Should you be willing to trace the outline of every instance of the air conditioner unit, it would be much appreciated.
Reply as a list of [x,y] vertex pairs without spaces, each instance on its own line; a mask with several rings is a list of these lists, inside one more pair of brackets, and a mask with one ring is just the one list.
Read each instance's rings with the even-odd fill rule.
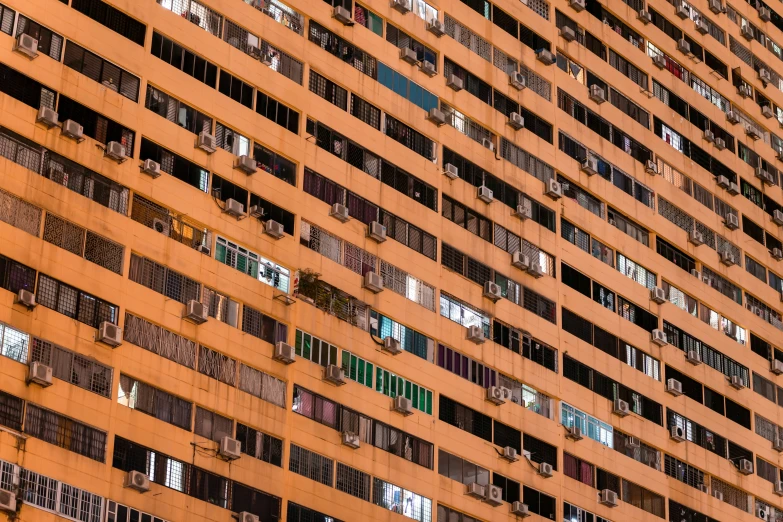
[[733,252],[727,251],[723,251],[720,255],[721,262],[727,266],[732,266],[737,264],[737,260]]
[[16,513],[17,504],[16,499],[16,494],[12,492],[4,490],[0,490],[0,512]]
[[451,163],[447,163],[444,167],[444,174],[449,178],[453,180],[459,178],[459,171],[457,167]]
[[399,50],[399,57],[404,61],[410,64],[414,65],[419,62],[416,52],[412,49],[408,47],[404,47]]
[[698,487],[701,492],[705,493],[709,493],[709,487],[704,483],[699,483]]
[[420,70],[429,77],[433,77],[437,75],[436,65],[428,60],[423,60],[420,65]]
[[239,219],[245,216],[244,209],[244,205],[236,200],[230,198],[225,201],[225,206],[223,212],[235,218]]
[[29,310],[35,308],[37,304],[34,293],[28,290],[24,289],[20,289],[17,293],[15,299],[15,303],[24,306]]
[[740,192],[739,185],[735,182],[731,182],[727,191],[730,195],[735,196],[739,194]]
[[705,34],[709,33],[709,26],[706,20],[700,17],[693,23],[695,23],[695,27],[697,31],[701,34]]
[[551,478],[553,475],[553,465],[545,462],[540,462],[537,474],[545,478]]
[[514,216],[522,220],[531,219],[532,217],[532,204],[530,200],[526,198],[522,198],[513,213]]
[[502,458],[510,462],[514,462],[518,461],[518,454],[516,449],[510,446],[506,446],[503,450]]
[[329,364],[324,370],[324,375],[323,380],[333,385],[340,386],[346,384],[344,373],[343,369],[339,366],[333,364]]
[[411,400],[403,396],[398,396],[393,399],[391,408],[393,412],[401,414],[405,416],[409,416],[413,414],[413,408]]
[[729,379],[729,385],[734,388],[738,390],[742,389],[746,386],[745,385],[739,375],[731,375]]
[[340,5],[334,7],[332,16],[344,25],[349,26],[355,25],[353,20],[352,20],[350,11],[344,7]]
[[703,139],[708,142],[713,143],[714,143],[715,139],[715,136],[712,130],[706,128],[703,132]]
[[560,183],[553,178],[549,178],[546,182],[544,194],[553,200],[559,200],[562,196],[562,187]]
[[372,271],[369,271],[365,273],[363,280],[363,288],[377,294],[384,290],[384,286],[382,277],[378,274]]
[[537,59],[545,65],[552,65],[556,62],[556,58],[554,54],[550,51],[542,48],[536,51]]
[[500,386],[490,386],[486,391],[486,400],[496,405],[500,405],[505,404],[506,400],[506,394],[504,389]]
[[715,14],[720,14],[722,13],[724,9],[720,1],[721,0],[709,0],[709,9]]
[[682,395],[682,383],[674,378],[669,378],[667,381],[667,386],[666,391],[672,395],[676,397]]
[[646,10],[640,10],[637,15],[637,19],[645,25],[652,23],[652,19],[650,13]]
[[584,10],[585,10],[585,0],[569,0],[569,4],[576,12],[580,12]]
[[726,112],[726,118],[729,123],[733,125],[737,124],[741,121],[739,116],[738,113],[733,110],[730,110]]
[[488,204],[494,201],[493,191],[484,185],[483,185],[477,188],[477,198],[483,202]]
[[724,223],[727,228],[731,230],[735,230],[739,228],[739,224],[738,215],[729,213],[731,214],[727,214]]
[[203,131],[198,134],[198,136],[196,144],[196,148],[200,149],[204,151],[209,154],[214,153],[217,149],[217,145],[216,138],[212,135],[205,131]]
[[658,168],[657,163],[653,160],[646,160],[645,165],[645,172],[652,175],[657,175],[658,173]]
[[334,203],[330,209],[329,216],[336,218],[339,222],[345,223],[349,221],[350,217],[348,209],[345,205],[338,203]]
[[491,281],[485,281],[484,287],[483,296],[495,302],[496,302],[502,298],[501,289],[499,285]]
[[574,426],[567,427],[566,438],[571,440],[576,441],[582,440],[583,436],[580,428],[574,425]]
[[150,489],[150,481],[147,475],[138,471],[130,471],[125,475],[124,486],[126,488],[133,489],[139,492],[148,492]]
[[777,359],[772,359],[770,362],[770,371],[776,375],[780,375],[783,374],[783,361],[781,361]]
[[196,248],[197,251],[205,255],[210,256],[211,256],[211,250],[210,246],[202,244],[199,244]]
[[628,436],[625,440],[625,447],[633,449],[638,448],[642,445],[641,444],[640,440],[636,437],[632,436]]
[[600,493],[599,503],[606,506],[611,507],[618,507],[618,497],[617,493],[613,491],[608,489],[603,489]]
[[688,350],[686,354],[686,361],[695,366],[702,364],[701,356],[698,351],[694,350]]
[[776,116],[775,115],[771,106],[769,105],[765,105],[761,107],[761,111],[762,115],[763,116],[768,119],[774,118]]
[[258,58],[260,62],[264,65],[268,67],[272,65],[274,60],[274,56],[271,51],[266,51],[268,52],[261,53],[260,57]]
[[684,54],[688,55],[691,54],[691,50],[690,43],[686,40],[683,38],[678,40],[677,45],[678,50]]
[[153,230],[163,235],[168,236],[170,235],[170,227],[169,222],[159,218],[153,218],[152,225]]
[[629,405],[625,400],[619,399],[615,399],[613,405],[613,413],[621,417],[629,416],[630,412]]
[[769,8],[762,6],[761,5],[758,9],[758,14],[760,19],[765,22],[769,22],[771,19],[771,11]]
[[401,345],[400,341],[391,336],[388,336],[383,339],[383,343],[382,350],[387,353],[391,355],[399,355],[404,351]]
[[661,54],[656,54],[652,59],[654,65],[660,69],[663,69],[667,67],[667,60],[665,55]]
[[58,113],[52,109],[42,105],[39,109],[36,119],[36,123],[40,123],[50,129],[57,126],[59,122],[58,119]]
[[598,173],[598,161],[596,157],[591,155],[589,155],[581,161],[581,168],[580,170],[590,176],[594,175]]
[[489,150],[494,153],[495,151],[495,146],[491,139],[486,138],[482,138],[481,145]]
[[378,243],[382,243],[386,241],[387,235],[386,227],[377,221],[373,221],[368,225],[367,232],[367,237],[374,240]]
[[515,130],[520,130],[524,128],[525,122],[523,117],[520,113],[513,112],[509,115],[507,124]]
[[776,434],[772,443],[773,450],[777,451],[778,453],[783,452],[783,439],[780,435]]
[[466,328],[466,338],[467,340],[476,344],[483,344],[485,341],[483,330],[480,326],[472,325]]
[[752,28],[748,25],[745,25],[741,27],[741,33],[743,37],[747,40],[753,40],[754,36],[754,33]]
[[783,482],[781,481],[776,481],[774,484],[774,493],[779,496],[783,496]]
[[275,239],[279,239],[283,238],[285,234],[284,230],[284,226],[280,223],[276,221],[269,219],[264,224],[264,233]]
[[101,342],[110,346],[113,348],[122,345],[122,329],[116,325],[108,321],[103,321],[100,325],[96,334],[96,341]]
[[485,486],[483,486],[477,483],[471,483],[466,486],[466,490],[465,494],[473,498],[480,500],[484,498],[484,490]]
[[241,458],[241,441],[225,436],[220,439],[218,454],[219,457],[225,460],[232,461]]
[[658,287],[656,287],[650,290],[650,299],[654,302],[658,304],[662,304],[667,301],[665,289]]
[[462,79],[451,73],[447,78],[447,87],[448,87],[455,91],[459,91],[463,89],[464,84]]
[[738,93],[741,97],[746,98],[751,98],[753,95],[753,90],[751,86],[747,84],[743,84],[738,87]]
[[198,325],[205,323],[208,319],[208,307],[196,300],[190,300],[186,306],[183,318]]
[[758,76],[759,80],[763,82],[764,84],[765,85],[771,82],[771,75],[768,69],[764,68],[759,68],[758,72]]
[[670,427],[670,438],[677,442],[685,442],[685,433],[683,428],[679,426],[675,425]]
[[446,117],[444,113],[436,107],[432,107],[429,111],[427,115],[427,120],[437,125],[438,126],[443,126],[446,122]]
[[746,475],[750,475],[754,473],[753,462],[747,459],[743,458],[738,460],[737,466],[741,474]]
[[391,7],[401,13],[406,14],[411,11],[411,0],[391,0]]
[[438,37],[444,36],[445,32],[445,24],[441,21],[435,18],[427,22],[427,31],[428,31]]
[[141,172],[150,176],[154,179],[159,177],[161,174],[160,164],[155,161],[151,159],[146,159],[143,163],[140,168]]
[[606,101],[606,91],[604,91],[603,87],[594,84],[590,86],[590,99],[600,105],[601,104]]
[[728,188],[730,183],[729,179],[725,176],[721,175],[718,175],[716,179],[718,186],[724,189]]
[[726,147],[726,143],[724,139],[722,138],[715,138],[714,144],[717,150],[724,150]]
[[518,251],[512,253],[512,259],[511,263],[514,267],[526,272],[530,267],[530,257]]
[[61,134],[66,137],[74,140],[80,142],[84,140],[83,131],[83,126],[73,120],[67,119],[62,125]]
[[38,55],[38,40],[27,34],[23,33],[18,35],[12,50],[26,57],[31,60],[35,59]]
[[689,240],[693,245],[698,246],[704,244],[704,238],[702,232],[694,226],[689,233]]
[[684,20],[690,17],[690,13],[688,8],[682,3],[680,5],[676,6],[676,15],[680,18]]
[[513,71],[509,76],[509,84],[515,89],[520,91],[526,89],[526,77],[521,73],[517,71]]
[[777,248],[773,248],[771,252],[772,257],[775,259],[779,261],[783,260],[783,249]]
[[234,167],[247,175],[251,175],[257,172],[257,163],[255,159],[246,155],[242,155],[235,158]]
[[514,501],[511,506],[511,511],[510,509],[511,514],[517,516],[525,518],[531,516],[529,509],[527,504],[525,504],[520,501]]
[[342,432],[342,444],[349,447],[353,449],[358,449],[360,446],[360,440],[358,435],[354,433],[348,432]]
[[251,217],[255,218],[260,219],[264,217],[264,210],[261,206],[257,205],[251,205],[248,209],[248,215]]
[[282,341],[278,341],[275,345],[273,353],[273,360],[286,364],[293,364],[296,360],[296,356],[295,349],[290,345]]
[[534,277],[534,278],[538,279],[546,275],[540,263],[536,260],[532,261],[528,270],[528,273]]
[[29,366],[29,370],[27,380],[27,384],[36,384],[42,387],[47,387],[53,385],[52,376],[53,378],[52,368],[38,361],[30,361]]
[[666,333],[659,329],[654,329],[651,333],[651,339],[653,343],[659,346],[665,346],[667,343],[668,345]]
[[722,491],[713,491],[712,493],[714,498],[718,499],[717,500],[722,502],[724,500],[724,496]]
[[757,167],[755,170],[755,176],[764,183],[771,184],[771,177],[766,170],[761,167]]
[[778,226],[783,226],[783,212],[780,210],[775,210],[774,209],[772,218],[775,224],[780,225]]
[[259,522],[260,518],[256,515],[252,513],[243,511],[238,514],[238,522]]
[[573,28],[566,26],[562,26],[559,31],[564,40],[571,42],[576,40],[577,36]]
[[500,487],[491,484],[487,484],[484,489],[485,495],[483,501],[491,506],[495,507],[499,506],[503,503],[502,498],[502,491]]

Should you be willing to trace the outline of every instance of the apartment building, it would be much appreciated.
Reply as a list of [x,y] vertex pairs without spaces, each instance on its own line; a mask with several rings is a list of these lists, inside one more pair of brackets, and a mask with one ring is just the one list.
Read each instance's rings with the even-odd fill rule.
[[165,522],[543,521],[568,522],[783,522],[783,78],[783,3],[754,0],[81,0],[0,0],[0,521]]

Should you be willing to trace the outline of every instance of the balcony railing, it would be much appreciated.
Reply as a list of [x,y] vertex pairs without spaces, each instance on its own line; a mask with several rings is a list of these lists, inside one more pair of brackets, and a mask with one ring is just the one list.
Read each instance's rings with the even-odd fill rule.
[[273,19],[277,22],[298,34],[303,36],[304,24],[304,17],[298,12],[277,0],[242,0],[247,4],[255,8]]

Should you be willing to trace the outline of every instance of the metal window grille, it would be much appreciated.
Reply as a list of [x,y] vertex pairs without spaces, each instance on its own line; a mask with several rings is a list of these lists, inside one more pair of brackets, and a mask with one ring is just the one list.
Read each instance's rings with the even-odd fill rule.
[[22,14],[18,14],[16,34],[17,38],[21,34],[27,34],[38,40],[38,50],[59,62],[60,60],[64,40],[63,37]]
[[200,344],[199,350],[198,371],[201,373],[231,386],[236,386],[237,372],[237,361],[234,359],[212,350]]
[[369,502],[371,497],[371,475],[338,462],[336,474],[336,489],[343,492]]
[[39,304],[96,328],[104,321],[117,324],[119,312],[118,307],[77,289],[64,284],[43,274],[39,275],[36,297]]
[[236,328],[238,326],[239,312],[239,303],[233,300],[228,296],[213,289],[203,286],[201,302],[207,306],[209,316]]
[[445,13],[444,20],[446,34],[451,37],[464,46],[484,59],[491,62],[492,46],[489,42],[449,15]]
[[447,123],[459,132],[481,144],[484,139],[494,143],[497,137],[490,131],[454,108],[448,105],[441,100],[441,109],[446,117]]
[[[4,190],[0,190],[0,220],[28,233],[37,236],[40,232],[40,226],[42,214],[42,210],[38,207]],[[2,143],[2,137],[0,137],[0,143]]]
[[0,391],[0,425],[19,431],[22,429],[22,421],[23,417],[24,401],[21,399],[5,392]]
[[152,416],[165,422],[186,430],[191,431],[192,413],[193,404],[168,393],[160,389],[137,380],[125,375],[121,375],[118,397],[118,403]]
[[[200,112],[174,97],[148,84],[144,107],[187,130],[195,134],[202,132],[212,133],[212,118]],[[173,174],[172,167],[162,169],[169,174]],[[162,167],[164,167],[166,162],[162,161]]]
[[111,397],[113,372],[112,368],[85,357],[77,353],[36,337],[32,337],[30,361],[38,361],[52,368],[54,377],[58,378],[84,389],[105,397]]
[[219,13],[194,0],[157,0],[158,4],[205,30],[214,36],[221,37],[223,18]]
[[131,219],[138,222],[187,246],[196,249],[201,246],[212,247],[211,231],[192,222],[187,218],[173,214],[166,208],[134,193],[131,211]]
[[192,341],[134,315],[126,313],[123,335],[124,340],[189,368],[195,368],[196,354],[196,343]]
[[197,406],[194,427],[194,433],[219,443],[225,437],[233,437],[234,433],[233,424],[233,420]]
[[351,96],[351,104],[350,111],[352,115],[367,124],[380,131],[381,123],[381,113],[380,109],[352,93]]
[[341,59],[364,74],[377,79],[377,59],[369,54],[328,30],[313,20],[310,19],[308,39],[329,53]]
[[500,155],[505,159],[524,171],[545,182],[554,177],[554,168],[505,138],[501,137]]
[[101,84],[108,89],[118,93],[136,102],[138,101],[140,78],[78,45],[69,40],[66,44],[63,63],[67,66],[85,75],[91,79]]
[[298,446],[292,443],[290,446],[289,466],[289,470],[296,473],[330,487],[333,487],[334,481],[334,461],[307,449]]
[[309,77],[309,90],[324,99],[343,110],[347,110],[348,91],[311,69]]
[[201,294],[201,283],[155,262],[132,253],[129,274],[129,279],[181,303],[186,304],[193,300],[199,301]]
[[300,35],[303,35],[304,25],[304,18],[302,14],[278,0],[242,0],[247,4],[255,8],[273,19],[278,23]]
[[384,132],[385,134],[413,151],[429,160],[435,160],[436,143],[411,127],[392,117],[386,113],[384,120],[385,122]]
[[724,502],[744,511],[750,512],[752,505],[752,497],[743,491],[721,480],[714,476],[711,476],[711,486],[712,492],[721,492],[723,495],[723,502]]
[[[107,503],[107,521],[118,522],[132,522],[136,521],[153,522],[168,522],[165,520],[149,513],[143,512],[129,506],[118,503],[118,502],[106,499]],[[77,519],[81,520],[85,519]]]
[[698,469],[667,454],[666,453],[664,461],[664,473],[669,476],[694,488],[698,488],[701,484],[706,484],[705,479],[705,474]]
[[28,404],[26,410],[24,433],[100,462],[105,462],[106,444],[106,433],[51,411],[44,409],[32,404]]
[[373,503],[395,513],[399,513],[408,518],[421,522],[431,522],[432,514],[432,500],[384,481],[376,477],[373,480]]
[[440,312],[441,316],[445,317],[465,327],[473,326],[477,326],[482,329],[485,337],[489,337],[491,320],[488,315],[467,303],[441,291],[440,298]]
[[286,384],[285,382],[270,375],[245,365],[246,364],[240,364],[240,375],[239,388],[242,390],[273,404],[283,408],[285,407],[285,394]]
[[283,441],[277,438],[249,427],[237,422],[236,431],[236,438],[241,442],[242,452],[262,461],[281,467],[282,465]]
[[3,341],[0,345],[0,355],[4,356],[22,363],[27,363],[28,359],[29,335],[21,331],[15,329],[7,325],[0,323],[0,339]]

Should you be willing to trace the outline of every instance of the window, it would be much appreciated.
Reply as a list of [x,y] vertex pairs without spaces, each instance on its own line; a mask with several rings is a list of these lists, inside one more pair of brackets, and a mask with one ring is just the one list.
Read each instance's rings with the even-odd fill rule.
[[310,19],[308,39],[329,53],[343,60],[362,73],[374,79],[379,78],[378,63],[374,57],[335,34],[325,28],[313,20]]
[[334,461],[318,454],[314,452],[293,444],[290,445],[289,470],[293,472],[330,487],[333,487],[334,475]]
[[433,361],[433,341],[424,335],[393,320],[381,314],[375,310],[372,310],[370,315],[371,319],[370,333],[374,336],[384,340],[387,337],[392,337],[400,342],[403,349],[429,361]]
[[217,85],[217,66],[198,55],[188,50],[157,32],[153,32],[151,54],[214,89]]
[[196,354],[196,343],[186,338],[147,321],[132,314],[126,313],[123,334],[124,340],[191,369],[195,368]]
[[[208,192],[209,180],[209,171],[194,163],[176,154],[153,142],[142,136],[140,152],[140,160],[151,159],[159,163],[162,171],[204,192]],[[199,128],[195,126],[194,131],[200,132]],[[211,119],[209,125],[211,128]]]
[[608,217],[609,223],[646,246],[649,246],[649,234],[648,230],[622,215],[610,207],[608,210]]
[[[42,107],[55,108],[57,93],[29,77],[11,68],[4,64],[0,64],[0,91],[10,96],[35,109]],[[28,169],[38,171],[33,165],[27,164],[17,161],[17,163],[25,165]]]
[[421,522],[431,522],[432,512],[432,500],[384,481],[378,478],[373,478],[373,503],[392,512],[401,514],[406,517]]
[[502,500],[508,503],[516,502],[520,500],[520,483],[518,482],[503,476],[496,472],[493,472],[492,477],[492,485],[499,487],[501,490],[501,496]]
[[105,145],[113,141],[120,143],[125,148],[128,158],[133,155],[135,139],[135,131],[125,127],[109,119],[81,104],[60,94],[58,109],[60,121],[71,119],[82,125],[85,135]]
[[383,36],[383,19],[378,15],[371,11],[367,8],[357,3],[354,9],[354,19],[356,23],[369,29],[379,36]]
[[196,412],[194,428],[194,433],[201,436],[218,443],[225,437],[233,437],[234,433],[233,424],[233,420],[203,408],[196,406]]
[[28,403],[26,409],[24,432],[29,435],[99,462],[105,462],[106,446],[106,433],[97,429],[36,405]]
[[531,461],[538,463],[547,463],[551,464],[554,470],[558,470],[557,447],[547,443],[526,433],[523,435],[522,448],[531,453]]
[[126,375],[121,375],[118,396],[118,403],[141,412],[178,427],[190,431],[191,429],[193,404],[168,393],[160,389],[139,381]]
[[437,108],[439,102],[437,96],[388,66],[382,62],[378,62],[378,66],[377,81],[392,91],[428,112],[433,108]]
[[241,423],[237,421],[236,428],[236,438],[240,441],[242,452],[262,461],[280,467],[282,466],[283,441],[270,435],[263,433]]
[[12,429],[12,430],[21,431],[22,425],[24,405],[24,401],[21,399],[5,392],[0,391],[0,425],[5,426]]
[[750,385],[750,377],[748,368],[718,351],[669,322],[664,320],[663,325],[663,329],[667,336],[668,343],[684,351],[696,351],[700,356],[703,363],[722,373],[729,378],[734,375],[738,376],[746,387]]
[[137,44],[143,46],[146,34],[146,26],[110,5],[100,0],[72,0],[71,7],[115,32]]
[[440,300],[440,313],[442,317],[445,317],[459,324],[464,327],[476,326],[482,329],[485,338],[490,337],[490,317],[483,312],[460,300],[441,291]]
[[441,394],[439,396],[439,419],[462,430],[477,436],[489,442],[492,442],[492,419],[485,415],[460,404]]
[[486,469],[445,451],[440,448],[438,456],[438,473],[441,475],[466,485],[477,483],[484,486],[489,485],[490,472]]
[[71,318],[95,328],[99,327],[102,322],[107,321],[113,324],[118,324],[119,308],[115,305],[106,302],[90,294],[64,284],[41,273],[38,279],[38,287],[35,293],[37,302],[44,307],[52,309]]
[[[23,34],[29,35],[38,41],[38,51],[52,58],[59,62],[61,54],[64,40],[62,36],[56,33],[23,15],[19,14],[17,23],[16,36]],[[10,14],[10,25],[13,26],[13,12],[3,5],[2,9],[3,17],[3,26],[7,23],[7,18]],[[10,30],[6,31],[2,31],[10,34]]]
[[261,221],[273,220],[283,225],[284,232],[290,236],[294,236],[294,228],[295,214],[253,193],[250,193],[250,206],[257,206],[261,213]]
[[285,407],[286,389],[286,383],[276,377],[250,367],[244,364],[240,364],[240,374],[239,389],[270,403],[283,408]]
[[290,270],[238,245],[222,237],[218,236],[216,241],[215,259],[219,262],[223,263],[285,293],[290,291]]
[[353,116],[374,128],[377,130],[381,130],[381,110],[363,99],[352,93],[351,96],[351,104],[350,111]]
[[140,78],[111,63],[69,40],[66,45],[63,64],[87,76],[111,90],[117,92],[135,102],[138,101]]
[[[413,408],[429,415],[432,415],[432,408],[433,392],[413,382],[380,367],[377,367],[376,371],[375,386],[375,390],[392,398],[399,396],[403,396],[411,400]],[[350,371],[353,375],[353,364],[355,356],[351,354],[351,364]],[[365,367],[370,366],[366,373],[371,375],[371,367],[370,363],[365,363]],[[346,353],[349,352],[343,351],[343,367],[345,367]]]
[[0,339],[2,343],[0,346],[0,355],[7,357],[18,362],[24,363],[28,363],[28,352],[30,336],[24,332],[15,329],[7,325],[0,323]]
[[[338,348],[310,334],[297,329],[295,339],[295,352],[296,356],[312,361],[325,367],[334,364],[338,364]],[[346,378],[349,372],[346,370]],[[345,360],[345,354],[342,359]],[[343,352],[344,354],[350,352]]]
[[289,522],[343,522],[334,518],[306,507],[294,503],[289,500],[287,506],[286,520]]
[[445,218],[463,228],[480,237],[486,241],[492,241],[492,221],[462,204],[460,202],[449,197],[444,194],[442,197],[442,214]]
[[129,273],[129,279],[167,297],[186,305],[191,301],[201,302],[201,284],[197,281],[157,263],[148,258],[144,258],[136,254],[132,254]]
[[223,16],[195,0],[157,0],[157,3],[163,7],[179,15],[194,24],[207,31],[215,36],[220,37],[223,23]]
[[576,480],[591,487],[595,487],[595,468],[592,464],[563,451],[563,473],[568,477]]
[[371,476],[368,474],[338,462],[337,461],[336,484],[336,489],[358,498],[369,502],[371,497]]
[[256,112],[261,115],[293,133],[298,135],[300,114],[295,110],[272,97],[258,90],[256,98]]
[[445,506],[438,504],[437,507],[437,522],[479,522],[478,519]]
[[385,122],[384,133],[391,138],[406,147],[427,159],[433,161],[435,160],[436,145],[435,142],[419,132],[386,113],[384,120]]
[[546,519],[554,521],[556,516],[556,511],[557,499],[553,497],[527,486],[523,486],[523,493],[522,502],[528,505],[530,512],[537,514]]
[[[145,101],[145,107],[155,113],[175,123],[181,127],[195,134],[203,132],[212,133],[212,118],[194,109],[168,94],[161,91],[149,84],[148,83]],[[146,138],[142,138],[143,142]]]
[[16,12],[9,8],[5,6],[0,4],[0,31],[11,36],[13,32],[14,19],[16,15]]
[[292,161],[269,149],[257,142],[254,142],[253,156],[260,168],[266,172],[291,185],[296,187],[296,179],[297,165]]
[[253,103],[253,96],[255,89],[253,86],[228,73],[224,70],[220,71],[220,79],[218,87],[218,91],[248,108],[252,109]]
[[111,500],[108,500],[106,517],[106,522],[134,522],[138,521],[149,522],[167,522],[163,519]]
[[705,483],[705,474],[701,471],[694,467],[667,454],[665,455],[664,470],[665,474],[694,488],[698,488]]
[[341,366],[343,369],[346,377],[372,389],[373,388],[374,364],[373,364],[343,349]]
[[215,135],[217,147],[221,148],[237,156],[251,155],[251,139],[230,128],[218,121],[215,126]]
[[[32,337],[30,361],[38,361],[52,368],[53,377],[60,379],[104,397],[111,398],[113,373],[112,368],[92,359],[39,338]],[[19,353],[23,348],[26,353],[27,336],[8,327],[3,327],[3,354]],[[17,344],[24,338],[24,347]]]
[[564,522],[570,522],[574,521],[583,522],[611,522],[610,520],[594,514],[586,510],[573,505],[567,502],[563,502],[563,518]]
[[[309,90],[329,102],[347,112],[348,91],[340,86],[311,69],[309,79]],[[357,10],[358,13],[358,5]]]
[[0,255],[0,288],[2,288],[16,294],[19,290],[24,289],[34,293],[36,277],[36,271],[11,259],[4,256]]

